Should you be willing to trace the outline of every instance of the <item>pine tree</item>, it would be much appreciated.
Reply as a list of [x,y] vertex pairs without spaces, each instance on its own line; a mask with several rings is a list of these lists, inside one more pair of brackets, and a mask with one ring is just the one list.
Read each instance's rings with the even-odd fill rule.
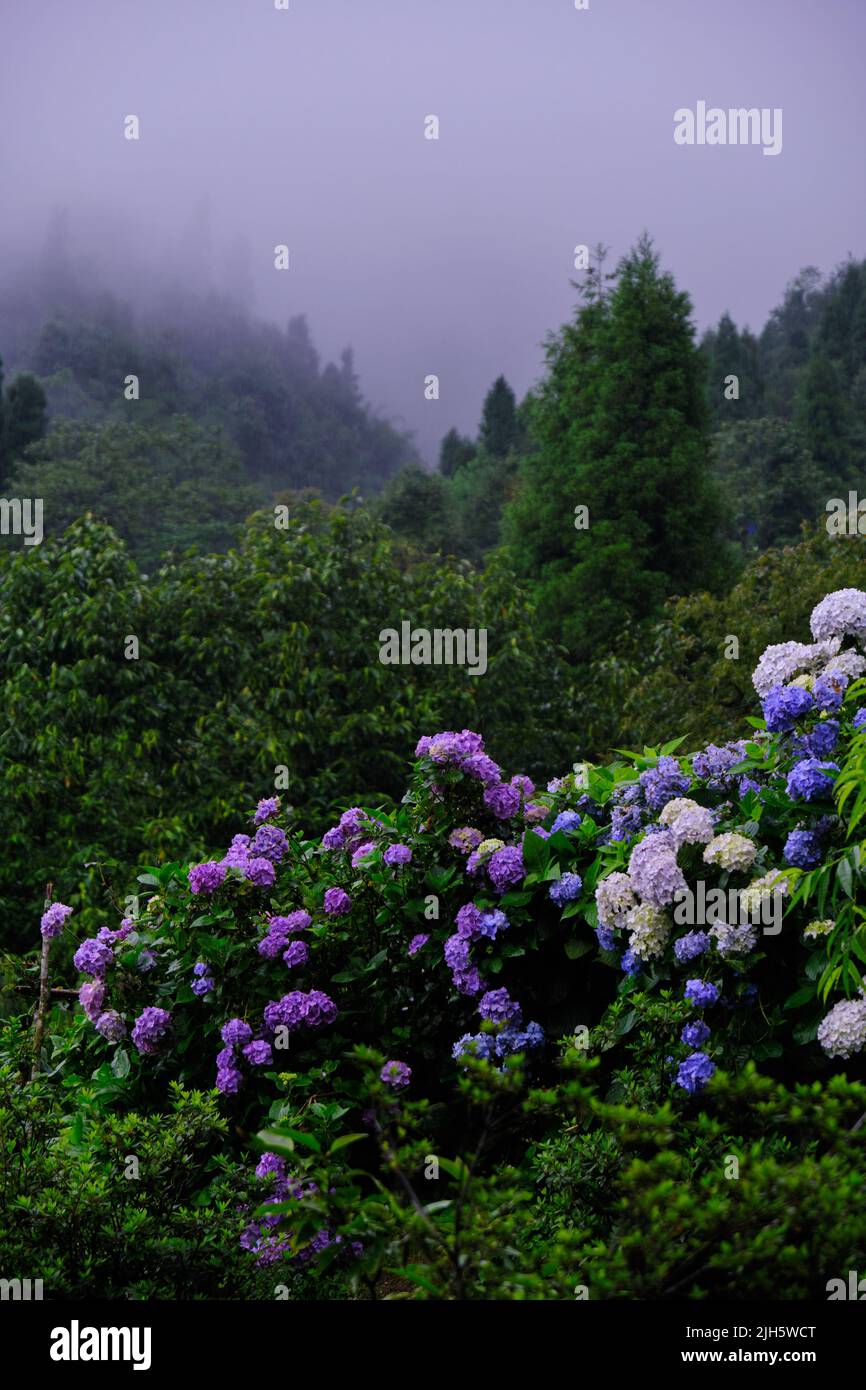
[[810,360],[803,378],[797,400],[795,419],[830,491],[829,495],[838,495],[839,491],[856,482],[851,456],[850,427],[850,406],[841,387],[837,370],[826,355],[818,351]]
[[509,452],[520,447],[520,432],[515,394],[504,377],[499,375],[485,398],[479,435],[480,445],[491,458],[505,458]]
[[471,440],[461,435],[456,428],[452,427],[443,438],[440,446],[439,461],[438,465],[440,474],[447,478],[451,478],[476,455],[476,446]]
[[[518,495],[506,512],[504,534],[517,567],[534,581],[542,630],[564,641],[576,657],[584,659],[613,648],[625,622],[655,614],[665,597],[720,583],[726,572],[726,547],[721,534],[722,508],[707,469],[708,443],[703,361],[695,344],[690,301],[660,269],[651,241],[645,235],[619,264],[614,291],[602,300],[585,296],[573,322],[551,338],[547,348],[547,375],[536,394],[532,419],[538,454],[523,464]],[[585,518],[576,508],[589,508],[588,528],[580,525]]]

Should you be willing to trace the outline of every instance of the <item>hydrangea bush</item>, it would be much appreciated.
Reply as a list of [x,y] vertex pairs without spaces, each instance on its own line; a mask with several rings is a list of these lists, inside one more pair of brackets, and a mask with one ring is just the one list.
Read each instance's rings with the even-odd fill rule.
[[[613,1075],[628,1048],[651,1048],[655,1095],[690,1107],[718,1070],[737,1071],[752,1059],[787,1079],[840,1067],[866,1046],[865,951],[859,828],[866,810],[866,594],[846,589],[823,598],[812,613],[812,644],[788,642],[766,648],[752,677],[762,711],[739,740],[684,755],[677,739],[658,749],[622,750],[605,766],[581,764],[542,787],[495,764],[475,731],[446,731],[419,739],[408,789],[398,809],[349,807],[319,841],[304,838],[274,796],[263,800],[221,857],[193,865],[170,864],[140,875],[143,901],[138,913],[78,944],[80,1003],[95,1051],[110,1052],[114,1072],[145,1092],[159,1079],[216,1087],[238,1123],[281,1122],[326,1102],[364,1128],[368,1087],[344,1061],[351,1048],[371,1047],[382,1055],[379,1083],[397,1106],[405,1095],[443,1102],[456,1074],[481,1062],[505,1073],[517,1057],[539,1084],[552,1079],[563,1045],[576,1047]],[[55,902],[42,919],[44,937],[75,932],[68,908]],[[277,1164],[277,1213],[298,1200],[297,1177]],[[268,1233],[248,1240],[261,1257],[286,1243]],[[329,1249],[333,1235],[326,1221],[310,1239]]]

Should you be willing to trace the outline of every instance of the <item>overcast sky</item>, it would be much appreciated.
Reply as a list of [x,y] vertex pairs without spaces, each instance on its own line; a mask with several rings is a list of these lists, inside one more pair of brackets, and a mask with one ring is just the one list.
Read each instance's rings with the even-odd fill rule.
[[[292,0],[286,13],[269,0],[2,0],[0,7],[0,159],[3,245],[28,245],[41,237],[53,206],[69,207],[72,252],[98,260],[123,293],[124,271],[142,252],[195,286],[204,278],[233,289],[247,242],[256,313],[280,321],[306,311],[317,347],[330,358],[351,342],[363,389],[372,402],[413,428],[428,458],[451,423],[474,434],[484,393],[499,372],[522,394],[540,374],[542,336],[571,314],[574,245],[604,241],[617,257],[647,228],[680,285],[691,293],[700,329],[729,309],[737,321],[759,328],[791,277],[806,263],[828,270],[847,255],[866,256],[866,181],[864,177],[866,0],[589,0],[589,11],[576,11],[573,0]],[[783,150],[774,158],[751,146],[678,146],[673,139],[674,111],[704,100],[709,106],[783,109]],[[290,270],[272,269],[276,243],[290,246]],[[122,122],[131,113],[140,119],[140,141],[125,140]],[[439,374],[441,399],[424,401],[424,377]],[[438,142],[423,136],[429,114],[441,122]]]

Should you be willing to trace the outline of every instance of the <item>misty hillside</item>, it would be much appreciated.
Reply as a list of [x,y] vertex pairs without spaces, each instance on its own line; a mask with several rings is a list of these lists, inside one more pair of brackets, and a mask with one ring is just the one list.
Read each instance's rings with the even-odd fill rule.
[[[78,283],[71,276],[63,284],[30,286],[20,280],[0,295],[0,352],[7,377],[23,371],[39,377],[46,395],[49,426],[64,421],[165,428],[175,416],[186,416],[204,429],[221,428],[237,451],[242,481],[254,482],[268,492],[312,486],[330,500],[355,487],[370,493],[417,455],[410,437],[372,410],[363,397],[350,348],[345,349],[338,364],[321,362],[304,315],[292,316],[284,328],[256,320],[235,302],[214,293],[165,295],[145,315],[112,294]],[[126,399],[125,381],[131,375],[138,378],[139,399]]]

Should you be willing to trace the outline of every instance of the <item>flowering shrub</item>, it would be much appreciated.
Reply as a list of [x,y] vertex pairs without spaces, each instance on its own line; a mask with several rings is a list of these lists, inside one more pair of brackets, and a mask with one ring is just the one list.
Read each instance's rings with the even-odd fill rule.
[[[145,1091],[157,1077],[217,1087],[240,1121],[293,1117],[297,1132],[323,1103],[363,1124],[369,1087],[343,1061],[350,1048],[374,1048],[382,1055],[378,1082],[398,1105],[417,1096],[444,1101],[456,1073],[484,1064],[508,1075],[515,1058],[542,1084],[553,1077],[562,1038],[598,1060],[616,1087],[627,1054],[639,1063],[647,1104],[672,1096],[689,1106],[721,1069],[736,1072],[751,1058],[795,1077],[805,1055],[811,1071],[847,1060],[866,1046],[866,969],[858,827],[866,813],[865,594],[847,589],[822,599],[812,615],[813,642],[767,647],[753,674],[762,709],[746,737],[684,756],[676,739],[657,750],[623,751],[607,766],[580,765],[539,790],[525,774],[509,775],[490,758],[478,733],[452,730],[420,738],[409,788],[396,811],[351,806],[319,840],[304,839],[272,796],[258,804],[249,833],[237,834],[222,857],[190,866],[170,864],[139,876],[152,895],[138,916],[79,944],[80,1000],[97,1051],[112,1047],[114,1072]],[[284,1207],[311,1198],[294,1173],[281,1170],[268,1225],[247,1239],[259,1258],[298,1257],[308,1248],[274,1230]],[[75,920],[59,902],[46,909],[43,934],[69,933]],[[318,1227],[305,1238],[320,1251],[332,1248],[336,1229],[317,1207]]]

